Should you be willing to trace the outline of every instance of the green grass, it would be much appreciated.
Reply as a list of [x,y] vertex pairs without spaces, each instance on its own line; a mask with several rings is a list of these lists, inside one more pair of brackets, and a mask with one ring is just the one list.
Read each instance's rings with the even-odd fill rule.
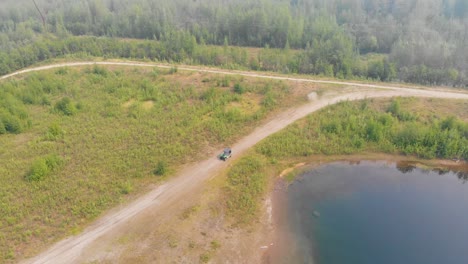
[[[0,228],[0,262],[10,261],[31,255],[55,241],[79,230],[106,210],[127,200],[146,189],[150,183],[157,183],[170,177],[181,164],[205,158],[207,150],[224,146],[253,130],[260,122],[280,109],[297,103],[300,99],[286,97],[290,90],[286,84],[277,81],[255,80],[233,76],[225,77],[210,74],[181,72],[175,69],[163,70],[95,66],[79,68],[65,68],[43,72],[38,72],[0,82],[0,120],[4,124],[15,118],[20,129],[14,131],[9,127],[0,131]],[[234,85],[242,87],[242,94]]]
[[265,171],[266,164],[266,160],[264,157],[257,155],[252,155],[241,158],[229,172],[227,181],[226,196],[230,198],[227,199],[227,206],[231,215],[243,220],[245,222],[249,222],[258,210],[258,200],[265,192],[267,185],[267,175]]
[[[461,159],[468,160],[468,102],[460,100],[400,98],[396,99],[378,99],[353,102],[345,102],[325,108],[291,125],[287,128],[271,136],[257,145],[251,152],[233,165],[228,173],[225,196],[227,210],[239,224],[246,224],[258,217],[258,208],[272,181],[282,170],[300,162],[312,161],[318,155],[348,155],[364,153],[377,153],[381,152],[398,155],[410,155],[428,159],[438,158],[447,159]],[[298,172],[294,171],[285,176],[287,181],[292,181]],[[453,116],[458,113],[458,117]]]
[[[349,154],[364,151],[376,151],[394,154],[414,155],[423,158],[468,159],[468,123],[453,117],[448,113],[444,116],[440,114],[430,117],[419,116],[417,112],[405,110],[415,99],[395,99],[383,109],[376,111],[377,106],[367,101],[357,102],[344,102],[310,116],[304,120],[273,136],[270,140],[259,145],[257,149],[260,153],[270,158],[276,158],[306,156],[321,154],[329,155],[338,154]],[[462,112],[468,110],[465,102],[461,101]],[[432,108],[428,102],[427,109]]]

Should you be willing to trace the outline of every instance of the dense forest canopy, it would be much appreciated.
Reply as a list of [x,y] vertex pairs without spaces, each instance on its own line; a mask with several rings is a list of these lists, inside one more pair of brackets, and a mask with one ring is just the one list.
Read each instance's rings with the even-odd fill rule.
[[[0,2],[0,50],[10,50],[33,42],[39,36],[46,32],[62,38],[72,35],[83,35],[160,40],[173,39],[175,34],[186,33],[194,37],[197,44],[231,45],[306,50],[301,59],[297,58],[295,69],[289,71],[346,77],[355,76],[384,80],[396,79],[404,81],[436,85],[444,84],[466,87],[468,82],[468,0],[171,0],[84,0],[80,1],[64,0],[35,0],[46,20],[46,30],[42,26],[42,20],[32,0],[7,1]],[[374,53],[385,54],[387,59],[363,69],[353,63],[355,57]]]

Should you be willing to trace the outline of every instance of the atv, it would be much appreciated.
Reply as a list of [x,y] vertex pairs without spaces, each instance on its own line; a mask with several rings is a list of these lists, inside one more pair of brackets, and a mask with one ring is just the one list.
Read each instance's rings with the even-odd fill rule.
[[219,155],[218,156],[219,159],[225,161],[230,158],[232,154],[232,150],[229,148],[225,148],[223,152]]

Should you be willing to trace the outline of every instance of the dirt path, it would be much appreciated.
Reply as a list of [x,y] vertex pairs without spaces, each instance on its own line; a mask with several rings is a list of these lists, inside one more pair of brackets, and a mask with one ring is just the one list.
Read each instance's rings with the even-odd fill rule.
[[[124,207],[115,209],[95,222],[80,234],[63,240],[41,254],[24,262],[28,263],[76,263],[83,259],[83,252],[96,240],[103,235],[116,229],[129,221],[134,217],[149,210],[154,213],[162,212],[166,205],[178,200],[186,198],[185,194],[189,193],[199,187],[208,179],[227,167],[230,162],[222,162],[213,157],[188,167],[179,172],[177,176]],[[268,136],[281,130],[297,120],[306,116],[311,113],[329,105],[345,100],[357,100],[367,98],[402,96],[428,97],[439,98],[468,99],[468,93],[455,91],[427,90],[411,88],[376,85],[347,82],[316,80],[264,75],[249,72],[229,71],[192,67],[178,67],[181,70],[226,74],[233,74],[254,77],[303,82],[335,84],[372,88],[345,94],[329,96],[325,95],[306,104],[283,112],[268,122],[254,130],[251,134],[242,139],[232,147],[236,158],[241,156],[244,152]],[[78,66],[99,64],[100,65],[116,65],[169,68],[172,66],[154,64],[127,62],[80,62],[76,63],[67,63],[44,66],[24,70],[1,77],[0,80],[24,73],[62,67]]]
[[[231,75],[235,75],[280,80],[326,84],[346,85],[358,87],[381,89],[394,89],[413,92],[420,91],[425,91],[421,88],[411,88],[402,86],[397,84],[393,85],[381,85],[369,84],[354,82],[334,81],[299,78],[284,76],[261,74],[255,72],[230,70],[214,69],[212,68],[192,66],[181,66],[177,68],[179,70],[212,73]],[[88,62],[80,62],[60,63],[30,68],[22,70],[6,75],[0,77],[0,80],[6,79],[18,75],[30,72],[47,70],[50,69],[65,67],[87,66],[96,65],[129,66],[138,67],[155,67],[169,69],[175,66],[155,63],[146,63],[127,61],[129,62],[94,62],[90,61]],[[460,91],[450,90],[450,93],[467,94],[464,92]],[[439,91],[443,91],[447,92],[447,88]],[[431,89],[433,92],[435,89]]]

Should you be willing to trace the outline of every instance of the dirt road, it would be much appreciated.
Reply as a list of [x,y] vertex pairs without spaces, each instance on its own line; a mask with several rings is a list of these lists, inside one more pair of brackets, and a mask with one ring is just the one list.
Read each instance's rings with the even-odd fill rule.
[[[229,162],[220,162],[215,156],[191,166],[179,172],[177,176],[122,208],[116,208],[95,222],[80,234],[63,240],[41,254],[24,262],[28,263],[76,263],[82,261],[82,253],[96,240],[101,236],[117,228],[147,210],[157,211],[173,201],[183,199],[185,194],[198,187],[211,177],[228,166]],[[438,98],[468,99],[468,93],[446,90],[434,90],[366,84],[347,82],[317,80],[265,75],[249,72],[229,71],[192,67],[179,67],[180,70],[227,74],[301,82],[337,84],[368,88],[360,91],[330,96],[325,95],[296,108],[287,110],[261,126],[232,146],[235,156],[238,157],[261,140],[315,111],[344,100],[357,100],[367,98],[402,96],[429,97]],[[77,63],[67,63],[44,66],[24,70],[1,77],[0,79],[5,79],[19,74],[55,68],[90,65],[112,65],[171,68],[171,66],[155,64],[128,62],[79,62]]]

